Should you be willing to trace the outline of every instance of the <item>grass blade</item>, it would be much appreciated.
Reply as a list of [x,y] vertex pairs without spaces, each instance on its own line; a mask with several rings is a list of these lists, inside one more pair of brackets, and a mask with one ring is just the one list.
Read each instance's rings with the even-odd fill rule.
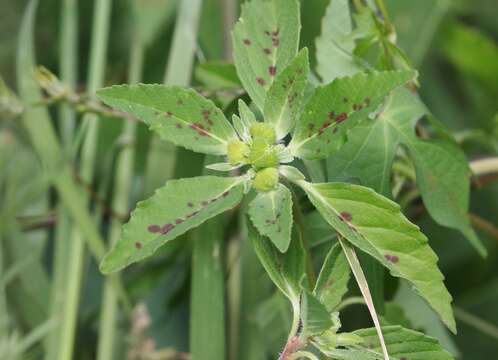
[[342,237],[338,235],[338,240],[340,244],[343,249],[351,268],[361,292],[364,298],[373,321],[378,335],[384,358],[384,360],[389,360],[389,356],[382,332],[380,324],[367,281],[362,269],[354,248],[345,241]]

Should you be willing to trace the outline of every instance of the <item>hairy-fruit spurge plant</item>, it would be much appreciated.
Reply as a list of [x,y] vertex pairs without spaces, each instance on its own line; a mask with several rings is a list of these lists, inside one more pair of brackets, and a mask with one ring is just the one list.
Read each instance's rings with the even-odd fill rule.
[[[346,19],[343,28],[330,27],[318,41],[316,74],[310,72],[308,49],[298,50],[300,26],[299,4],[297,0],[253,0],[243,6],[242,15],[233,32],[234,57],[237,73],[252,102],[238,101],[238,113],[229,121],[216,105],[195,91],[173,86],[137,84],[108,87],[98,91],[98,98],[111,107],[144,121],[160,138],[195,152],[211,155],[212,163],[205,166],[212,171],[225,172],[227,176],[205,176],[169,181],[149,199],[139,203],[123,230],[122,238],[100,263],[102,272],[111,273],[150,256],[163,245],[217,215],[235,208],[248,197],[246,226],[253,248],[274,284],[290,301],[294,319],[279,359],[318,358],[325,356],[336,359],[452,359],[434,338],[397,326],[381,326],[366,280],[354,249],[359,249],[387,268],[393,276],[403,278],[437,313],[451,331],[456,331],[450,295],[445,287],[436,256],[422,232],[403,215],[398,204],[390,200],[390,171],[401,144],[404,155],[413,158],[419,188],[430,213],[438,223],[463,231],[480,252],[484,252],[466,217],[468,194],[468,170],[461,162],[461,156],[442,126],[434,120],[416,94],[417,75],[402,52],[389,38],[394,34],[390,24],[366,7],[358,14],[356,30]],[[314,275],[297,202],[303,192],[337,236],[337,240],[326,256],[318,276]],[[352,270],[376,326],[372,329],[363,329],[353,332],[340,332],[340,306]],[[364,186],[345,181],[327,182],[306,177],[318,160],[328,159],[328,177],[344,180],[358,178]],[[424,115],[429,118],[440,137],[435,140],[421,139],[414,133],[418,122]],[[346,1],[333,1],[329,8],[330,21],[351,18]],[[349,168],[340,162],[339,154],[353,162]],[[449,192],[446,185],[461,189],[459,193]],[[367,52],[379,50],[373,58]]]

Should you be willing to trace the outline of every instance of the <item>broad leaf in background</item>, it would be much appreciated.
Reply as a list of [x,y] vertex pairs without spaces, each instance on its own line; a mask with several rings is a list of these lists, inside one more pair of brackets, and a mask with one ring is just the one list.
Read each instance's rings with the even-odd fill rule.
[[294,307],[298,307],[301,291],[301,282],[305,274],[305,270],[304,251],[297,238],[296,232],[293,232],[293,238],[288,251],[284,254],[279,253],[267,237],[262,236],[252,224],[249,218],[247,220],[248,236],[252,243],[254,250],[270,278],[283,294],[288,298]]
[[349,4],[350,0],[331,0],[326,13],[322,21],[322,26],[321,35],[316,40],[317,73],[321,78],[323,83],[328,83],[336,78],[344,76],[350,76],[360,72],[363,68],[354,57],[353,52],[355,48],[355,41],[350,35],[353,29]]
[[294,126],[300,111],[309,72],[309,67],[308,52],[305,47],[297,56],[276,78],[268,92],[264,108],[264,115],[265,122],[273,123],[277,136],[277,140],[284,138]]
[[444,277],[437,266],[437,257],[428,244],[428,240],[420,231],[418,227],[409,222],[401,212],[399,205],[367,188],[361,186],[343,183],[313,184],[301,181],[300,184],[316,208],[333,228],[354,245],[375,258],[391,271],[392,276],[405,278],[413,285],[415,289],[438,313],[449,329],[455,332],[456,327],[451,304],[452,299],[443,282]]
[[288,145],[295,156],[309,160],[323,159],[339,149],[345,142],[349,130],[355,126],[377,108],[380,103],[391,91],[416,77],[416,71],[387,71],[383,72],[361,73],[350,77],[338,78],[331,83],[317,89],[307,104],[303,114],[295,129],[292,142]]
[[278,74],[293,60],[297,53],[299,41],[300,21],[299,2],[295,0],[253,0],[242,5],[241,18],[236,25],[233,34],[234,61],[241,81],[251,98],[261,111],[264,107],[266,93]]
[[234,178],[225,178],[210,176],[203,176],[194,178],[169,181],[150,198],[138,204],[129,221],[123,228],[122,238],[105,258],[101,264],[101,272],[108,273],[119,270],[130,264],[150,256],[162,245],[211,218],[234,207],[239,204],[243,196],[244,178],[240,177]]
[[304,289],[301,300],[301,317],[303,325],[303,332],[304,336],[311,336],[319,334],[331,328],[334,324],[329,313],[326,308],[312,293]]
[[[453,360],[454,358],[444,349],[441,346],[437,340],[433,338],[412,330],[406,329],[400,326],[388,326],[382,328],[385,339],[389,352],[391,360],[401,360],[405,359],[416,360]],[[364,343],[357,345],[362,347],[365,353],[373,355],[380,352],[380,346],[375,329],[361,329],[352,333],[363,338]],[[379,357],[373,357],[374,360]]]
[[289,189],[280,183],[277,189],[269,192],[259,193],[249,206],[249,215],[254,225],[261,234],[268,237],[281,252],[286,252],[289,246],[291,240],[292,220],[292,197]]
[[[419,119],[428,113],[425,106],[418,97],[405,89],[399,89],[392,94],[382,112],[373,120],[367,119],[351,131],[348,142],[335,154],[328,159],[328,174],[334,180],[358,179],[363,185],[377,189],[386,196],[390,196],[391,192],[390,176],[393,162],[399,145],[405,145],[415,165],[417,184],[429,213],[439,224],[459,230],[465,235],[480,254],[485,254],[486,250],[471,227],[467,214],[469,203],[470,174],[465,156],[461,150],[445,136],[434,140],[422,140],[415,135],[415,127]],[[380,137],[385,141],[377,141]]]
[[116,109],[132,115],[142,120],[163,139],[196,152],[217,155],[224,155],[227,151],[227,144],[236,138],[235,132],[221,110],[216,107],[211,101],[204,98],[194,91],[174,86],[150,85],[139,84],[141,85],[124,85],[111,87],[100,90],[97,94],[100,100]]
[[347,260],[339,244],[337,243],[332,246],[323,264],[320,272],[313,292],[319,301],[324,304],[326,308],[329,312],[334,310],[340,303],[343,297],[346,293],[348,289],[348,283],[350,279],[351,273]]

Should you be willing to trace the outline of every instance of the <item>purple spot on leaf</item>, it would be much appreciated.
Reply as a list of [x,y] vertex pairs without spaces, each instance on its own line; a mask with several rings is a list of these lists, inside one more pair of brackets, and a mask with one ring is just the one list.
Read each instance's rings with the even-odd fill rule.
[[348,115],[346,113],[342,113],[336,117],[335,121],[338,123],[340,123],[346,121],[348,119]]
[[161,230],[161,234],[165,235],[166,234],[170,232],[175,226],[173,224],[167,223],[169,224],[165,224]]
[[136,249],[141,249],[142,248],[142,244],[139,242],[135,242],[135,244],[134,244]]
[[346,221],[348,222],[352,220],[352,215],[348,212],[341,212],[340,215],[342,220]]
[[394,264],[398,263],[399,261],[399,260],[398,256],[394,255],[385,254],[385,259]]
[[161,231],[161,227],[158,225],[151,225],[148,227],[148,231],[152,233],[159,233]]

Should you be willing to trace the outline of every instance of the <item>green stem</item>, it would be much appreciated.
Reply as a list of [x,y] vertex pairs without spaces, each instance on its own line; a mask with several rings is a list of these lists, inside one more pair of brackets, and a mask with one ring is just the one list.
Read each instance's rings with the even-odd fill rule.
[[[59,58],[60,58],[60,77],[63,82],[68,85],[71,89],[75,89],[77,84],[78,25],[78,15],[77,0],[64,0],[62,3],[62,8]],[[75,112],[67,105],[61,105],[59,112],[59,117],[62,139],[66,147],[72,142],[75,123]]]
[[194,55],[197,48],[197,35],[200,16],[202,8],[202,0],[183,0],[180,4],[176,21],[171,51],[167,66],[164,82],[169,85],[174,85],[185,86],[189,84],[191,80],[192,69],[194,61]]
[[498,327],[470,313],[458,307],[454,307],[455,318],[461,322],[483,333],[496,340],[498,340]]
[[390,17],[384,2],[384,0],[375,0],[375,4],[376,4],[384,19],[384,21],[389,32],[388,36],[394,34],[394,26],[390,19]]
[[[60,203],[58,210],[59,215],[55,235],[54,264],[54,269],[51,293],[51,305],[50,309],[51,317],[60,321],[59,315],[64,303],[64,294],[66,287],[67,260],[72,244],[67,240],[69,236],[71,223],[69,215],[66,208]],[[61,80],[65,82],[72,88],[76,88],[77,65],[78,24],[77,7],[77,0],[64,0],[62,3],[62,9],[59,50],[60,64],[60,72]],[[73,137],[75,120],[75,112],[69,105],[62,104],[59,109],[59,124],[66,154],[67,153]],[[48,347],[45,359],[47,360],[56,359],[60,336],[59,325],[53,329],[48,340]]]
[[6,339],[8,328],[8,313],[6,293],[6,287],[5,278],[6,270],[4,267],[4,255],[2,238],[0,233],[0,275],[1,273],[0,280],[0,338]]
[[[132,184],[135,153],[134,143],[135,139],[136,123],[129,121],[125,121],[121,136],[124,145],[117,159],[116,172],[114,187],[114,199],[112,204],[112,208],[119,213],[127,213],[129,208],[129,196]],[[116,320],[118,312],[118,295],[111,281],[107,279],[104,286],[104,292],[101,310],[101,317],[99,335],[99,342],[97,360],[107,360],[115,358],[113,354],[114,346],[116,339]],[[137,31],[135,31],[130,56],[129,79],[129,83],[139,83],[143,69],[144,47],[139,36]],[[117,219],[112,220],[110,234],[110,245],[112,246],[120,239],[122,223]],[[110,275],[109,278],[115,277],[115,275]]]
[[[68,272],[68,286],[66,294],[66,303],[63,311],[62,336],[60,342],[60,348],[58,360],[70,360],[74,358],[73,354],[80,294],[83,276],[84,256],[85,251],[83,234],[76,228],[71,237],[72,248],[68,260],[70,268]],[[102,85],[104,77],[105,62],[110,20],[111,0],[100,0],[95,2],[91,53],[88,83],[88,93],[93,94]],[[80,173],[83,180],[91,184],[93,179],[97,145],[98,127],[97,116],[87,115],[84,120],[88,127],[81,155],[81,166]]]
[[305,252],[306,262],[306,270],[310,289],[313,289],[316,282],[317,278],[314,267],[310,248],[309,243],[306,236],[306,227],[304,223],[304,217],[301,210],[297,196],[291,187],[291,192],[293,199],[293,212],[296,223],[299,230],[299,235],[301,243]]

